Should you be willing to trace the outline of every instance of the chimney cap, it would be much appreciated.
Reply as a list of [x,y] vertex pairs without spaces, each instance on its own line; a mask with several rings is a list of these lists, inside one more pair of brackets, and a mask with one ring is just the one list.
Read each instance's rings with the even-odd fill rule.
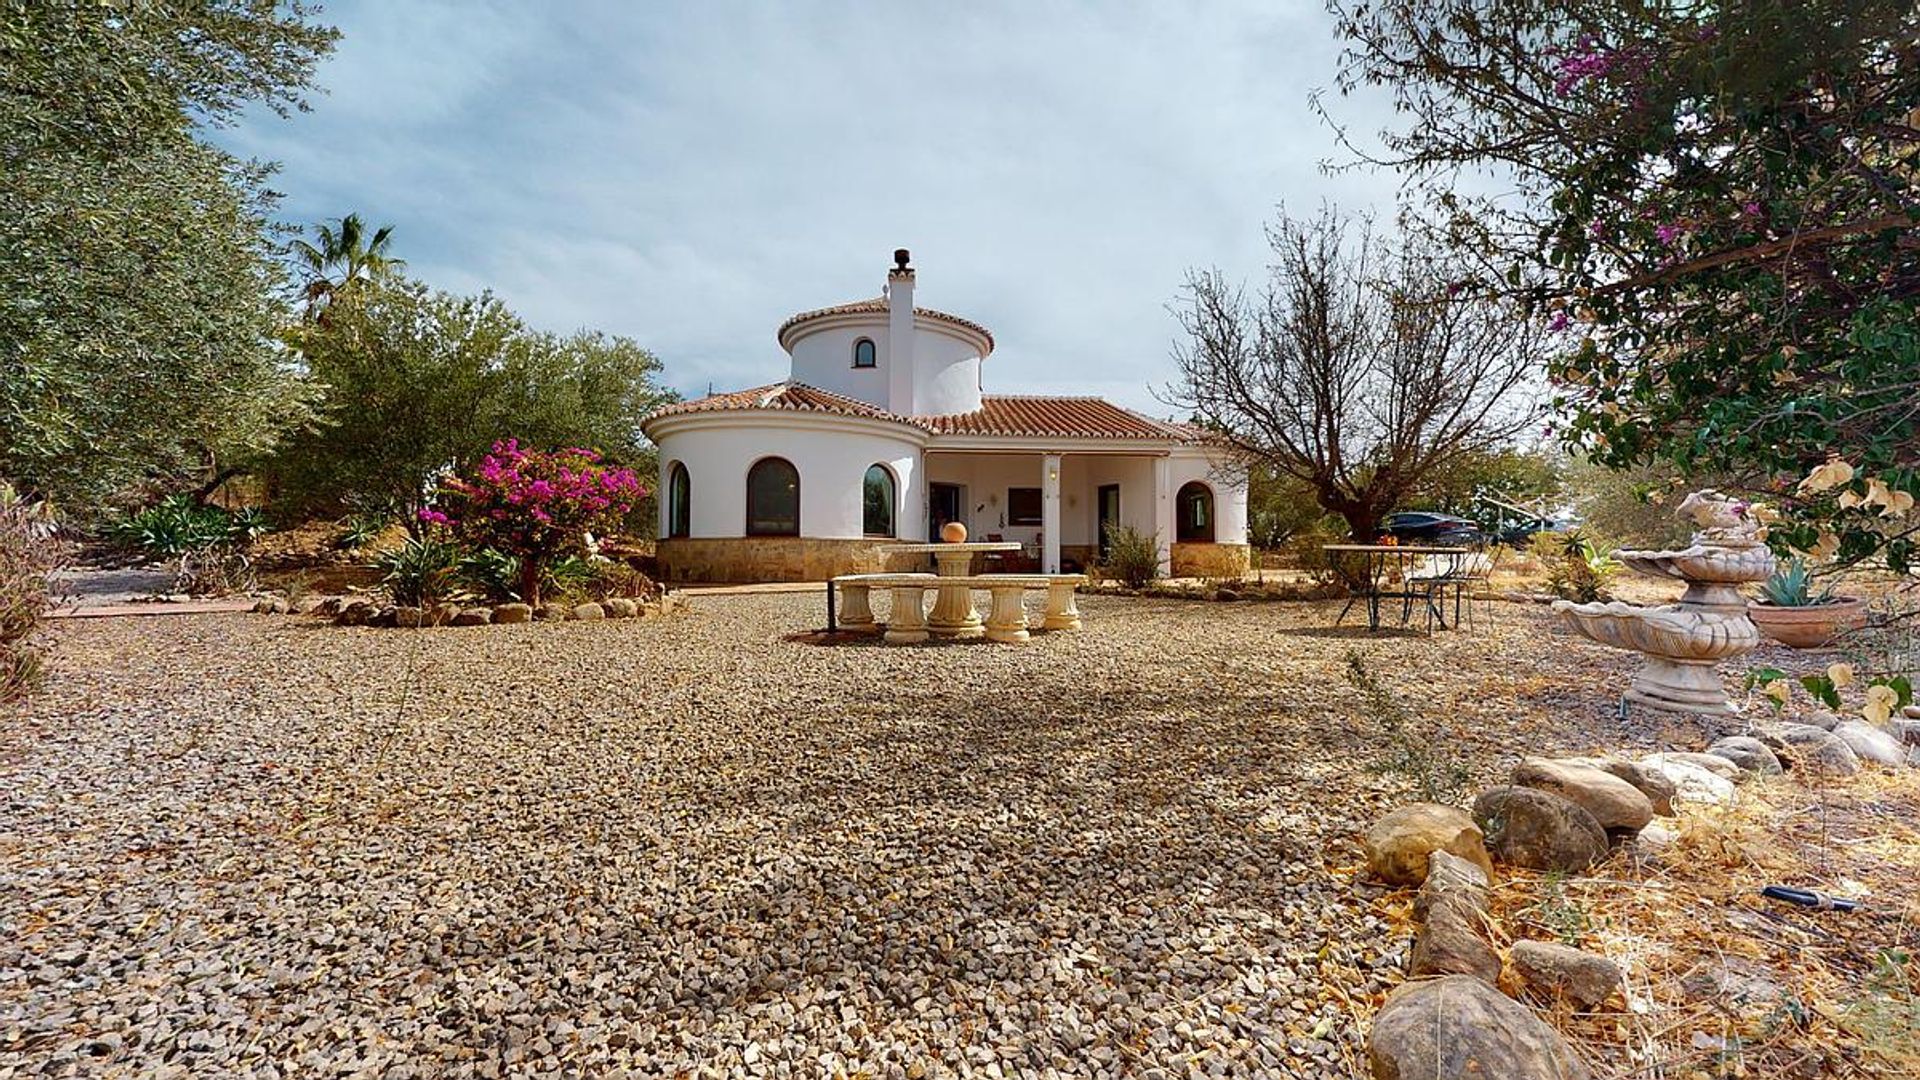
[[907,270],[910,259],[910,251],[905,248],[894,249],[893,256],[896,270]]

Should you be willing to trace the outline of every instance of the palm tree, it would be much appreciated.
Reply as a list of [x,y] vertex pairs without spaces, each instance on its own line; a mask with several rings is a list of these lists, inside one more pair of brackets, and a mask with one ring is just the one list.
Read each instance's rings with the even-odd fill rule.
[[361,281],[382,279],[404,267],[405,261],[386,254],[394,226],[383,224],[368,237],[364,223],[358,213],[349,213],[335,225],[323,222],[313,227],[317,244],[301,240],[292,241],[292,250],[297,262],[308,278],[303,290],[308,318],[320,318],[333,299]]

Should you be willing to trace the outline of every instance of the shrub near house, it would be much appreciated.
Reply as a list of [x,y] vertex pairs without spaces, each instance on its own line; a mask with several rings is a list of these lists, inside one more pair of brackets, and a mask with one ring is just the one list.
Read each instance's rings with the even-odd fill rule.
[[604,463],[599,452],[574,447],[548,452],[524,450],[514,438],[497,442],[472,475],[449,479],[436,495],[433,506],[420,512],[423,522],[448,530],[460,542],[476,550],[491,549],[517,560],[522,602],[538,607],[543,579],[553,563],[568,556],[588,555],[587,537],[612,531],[647,493],[632,470]]

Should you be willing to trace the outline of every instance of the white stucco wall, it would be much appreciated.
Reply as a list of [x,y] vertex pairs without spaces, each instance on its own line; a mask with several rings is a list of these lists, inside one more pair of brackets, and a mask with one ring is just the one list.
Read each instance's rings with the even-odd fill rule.
[[[716,414],[676,425],[657,433],[663,484],[675,462],[685,465],[690,480],[689,533],[692,538],[734,538],[745,536],[747,472],[758,459],[770,456],[784,457],[796,467],[800,478],[800,535],[814,538],[860,538],[863,534],[863,479],[868,468],[875,463],[889,466],[896,479],[896,530],[900,539],[925,540],[925,495],[918,465],[922,439],[904,428],[890,431],[883,425],[861,425],[840,417],[765,412],[756,414]],[[667,535],[668,498],[660,498],[660,535]]]
[[[974,411],[981,407],[981,359],[979,346],[962,335],[951,332],[938,320],[916,317],[910,358],[911,377],[903,382],[909,396],[896,400],[891,387],[891,367],[896,361],[885,313],[854,316],[837,316],[817,328],[807,327],[791,343],[790,379],[859,400],[901,415],[941,415]],[[876,342],[877,367],[853,368],[854,345],[863,337]]]
[[1245,471],[1196,449],[1182,448],[1169,457],[1168,470],[1170,499],[1188,482],[1197,480],[1207,485],[1214,494],[1215,538],[1216,543],[1243,544],[1248,543],[1248,483]]
[[[888,337],[887,315],[880,313],[840,323],[808,334],[794,341],[791,353],[790,376],[792,380],[869,403],[883,409],[890,409],[888,374],[891,360]],[[854,346],[862,337],[874,340],[878,365],[873,368],[853,368]]]
[[982,406],[981,373],[982,359],[977,346],[971,342],[928,328],[926,319],[922,321],[915,335],[912,415],[947,415],[976,411]]

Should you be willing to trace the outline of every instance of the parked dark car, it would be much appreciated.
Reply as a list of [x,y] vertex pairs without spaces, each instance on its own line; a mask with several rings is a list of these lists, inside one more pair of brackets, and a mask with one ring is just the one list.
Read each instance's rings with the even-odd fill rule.
[[1383,530],[1403,543],[1432,544],[1446,546],[1465,546],[1482,542],[1486,538],[1478,524],[1465,518],[1434,512],[1413,511],[1391,514],[1385,520]]

